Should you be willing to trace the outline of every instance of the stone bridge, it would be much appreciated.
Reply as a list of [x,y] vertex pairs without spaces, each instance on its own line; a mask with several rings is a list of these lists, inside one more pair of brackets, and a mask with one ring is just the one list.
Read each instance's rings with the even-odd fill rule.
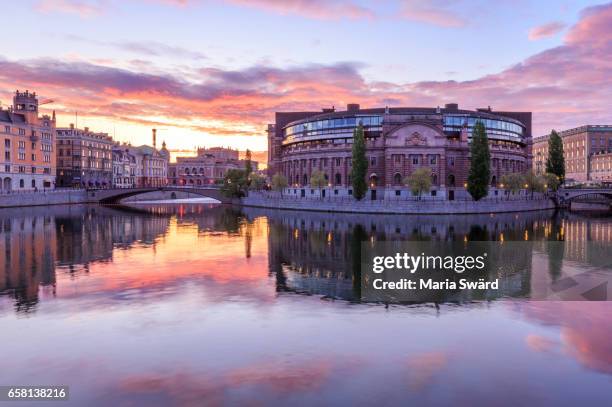
[[213,187],[185,187],[166,186],[162,187],[148,187],[128,188],[106,189],[97,189],[87,190],[87,201],[96,201],[100,203],[107,204],[117,203],[123,199],[133,196],[146,193],[158,191],[181,192],[187,192],[220,201],[222,203],[231,203],[231,199],[224,196],[221,192],[219,188]]
[[562,188],[557,191],[557,204],[560,206],[568,206],[571,202],[576,200],[595,201],[601,202],[602,200],[612,204],[612,188]]

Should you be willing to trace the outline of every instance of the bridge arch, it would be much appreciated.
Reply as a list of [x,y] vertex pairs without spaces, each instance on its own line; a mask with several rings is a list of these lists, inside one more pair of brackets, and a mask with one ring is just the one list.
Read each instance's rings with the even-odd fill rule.
[[149,187],[141,188],[117,189],[87,190],[88,200],[105,204],[115,204],[124,199],[129,197],[151,192],[161,191],[164,192],[168,191],[173,193],[180,192],[187,192],[220,201],[222,203],[231,203],[231,199],[224,196],[221,192],[219,188],[206,187],[198,188],[188,188],[167,186],[169,187]]
[[585,201],[606,201],[612,205],[612,189],[608,188],[593,188],[591,189],[560,189],[557,193],[557,203],[561,206],[569,206],[572,202]]

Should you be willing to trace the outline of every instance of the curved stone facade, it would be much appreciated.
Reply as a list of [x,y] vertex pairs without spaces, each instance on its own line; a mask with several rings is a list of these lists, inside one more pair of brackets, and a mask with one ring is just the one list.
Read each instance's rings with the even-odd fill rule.
[[[417,168],[429,167],[432,174],[432,187],[429,195],[436,199],[453,199],[465,196],[465,188],[469,167],[470,154],[469,149],[472,127],[476,121],[483,121],[489,137],[491,154],[491,195],[498,195],[499,180],[506,173],[523,172],[530,168],[531,113],[503,112],[492,112],[489,108],[475,111],[460,110],[452,104],[443,108],[407,108],[361,109],[356,105],[349,105],[346,111],[337,112],[329,110],[322,113],[276,113],[276,124],[268,126],[269,140],[269,167],[270,175],[280,172],[286,176],[289,184],[286,193],[301,196],[321,194],[331,197],[351,196],[352,192],[350,175],[351,167],[352,134],[355,127],[361,123],[364,127],[366,139],[368,164],[367,181],[369,186],[368,199],[408,197],[410,193],[402,181]],[[317,169],[325,174],[329,186],[320,191],[309,188],[310,175]],[[460,126],[456,125],[458,118],[464,122]]]

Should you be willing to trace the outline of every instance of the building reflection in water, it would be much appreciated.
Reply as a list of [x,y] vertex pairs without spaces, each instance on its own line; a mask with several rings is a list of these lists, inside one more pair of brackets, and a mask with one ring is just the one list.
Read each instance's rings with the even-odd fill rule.
[[[354,301],[360,300],[360,245],[362,241],[459,241],[522,242],[520,253],[513,252],[511,245],[506,252],[501,251],[499,255],[507,257],[507,267],[500,279],[500,289],[483,297],[466,299],[493,299],[501,296],[528,298],[533,295],[544,296],[551,285],[561,276],[564,260],[597,267],[607,258],[604,254],[612,237],[612,218],[587,219],[577,215],[554,212],[530,212],[519,214],[508,214],[453,216],[417,216],[334,214],[310,212],[306,213],[247,208],[245,212],[250,219],[265,217],[269,224],[268,244],[270,273],[276,280],[278,291],[313,294]],[[454,299],[442,296],[441,301]],[[544,258],[547,264],[541,264]]]
[[[587,218],[569,213],[537,212],[528,213],[455,216],[417,216],[337,214],[270,210],[251,208],[240,209],[208,204],[182,204],[178,205],[138,205],[130,207],[81,206],[7,209],[0,210],[0,295],[11,296],[18,311],[30,311],[44,295],[54,296],[57,272],[76,277],[89,272],[91,263],[112,262],[117,250],[129,250],[134,247],[150,247],[154,252],[159,241],[167,235],[170,226],[174,221],[178,227],[214,239],[218,233],[239,237],[244,240],[244,258],[250,258],[254,239],[267,238],[268,271],[278,292],[296,292],[352,301],[360,301],[360,242],[409,240],[432,241],[490,241],[495,242],[528,241],[528,251],[520,262],[518,256],[510,261],[513,269],[501,281],[501,293],[476,299],[493,299],[499,296],[526,297],[542,290],[560,277],[567,261],[598,266],[612,238],[612,221],[608,218]],[[544,245],[546,241],[560,241],[564,244]]]
[[0,294],[13,296],[18,311],[30,311],[38,303],[40,295],[53,295],[55,291],[56,273],[69,273],[75,277],[82,273],[88,273],[91,262],[112,262],[114,249],[126,249],[135,244],[154,245],[156,239],[167,231],[169,218],[99,206],[76,206],[64,207],[4,209],[0,211],[0,252],[4,254],[0,266]]

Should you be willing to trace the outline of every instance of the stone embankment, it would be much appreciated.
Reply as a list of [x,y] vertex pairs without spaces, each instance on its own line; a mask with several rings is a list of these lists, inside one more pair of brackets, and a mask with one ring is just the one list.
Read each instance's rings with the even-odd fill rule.
[[242,199],[241,204],[245,206],[306,211],[316,211],[354,213],[401,214],[466,214],[489,213],[516,212],[546,210],[555,208],[554,201],[543,196],[539,196],[532,199],[523,197],[522,199],[488,199],[479,201],[459,200],[452,201],[444,200],[367,200],[357,201],[353,199],[316,198],[312,199],[304,198],[282,197],[272,194],[251,192],[249,196]]
[[57,189],[59,190],[30,192],[18,192],[4,193],[0,194],[0,207],[16,207],[33,206],[52,205],[75,204],[85,203],[89,201],[85,190],[71,189]]

